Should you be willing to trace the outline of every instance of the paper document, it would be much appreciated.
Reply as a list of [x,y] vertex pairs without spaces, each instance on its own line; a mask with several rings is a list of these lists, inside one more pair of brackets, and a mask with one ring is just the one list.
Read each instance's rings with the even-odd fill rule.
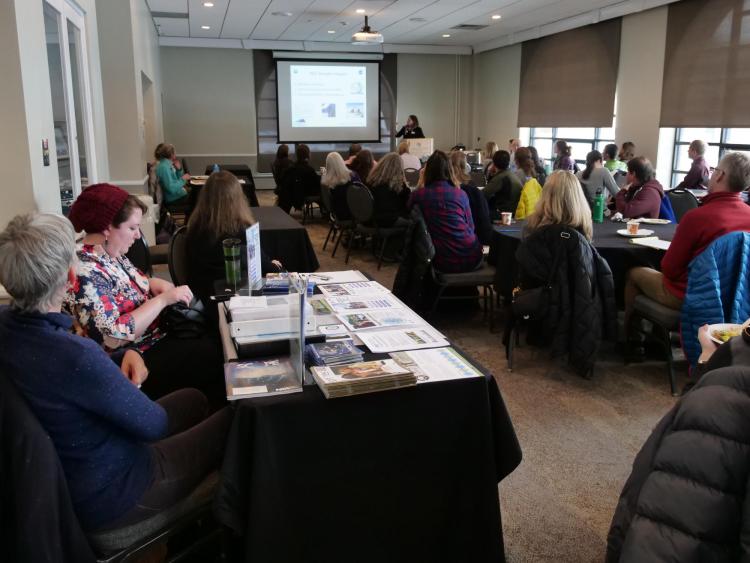
[[318,286],[321,286],[329,284],[335,284],[368,281],[365,275],[356,270],[349,270],[348,271],[318,272],[309,274],[309,278],[311,281],[315,281]]
[[374,309],[376,310],[394,308],[403,308],[403,304],[390,294],[385,294],[380,296],[371,296],[357,297],[353,296],[337,297],[327,297],[326,300],[334,312],[341,313],[355,311],[361,311]]
[[337,316],[346,326],[349,330],[354,331],[383,327],[411,326],[424,325],[424,321],[416,315],[412,314],[406,309],[389,309],[382,311],[339,313]]
[[327,297],[354,296],[364,296],[390,294],[390,290],[375,281],[368,281],[364,282],[355,282],[336,284],[328,284],[320,286],[321,293]]
[[650,248],[667,251],[670,246],[670,241],[661,240],[657,237],[645,237],[641,238],[634,238],[629,241],[633,244]]
[[441,334],[431,327],[422,327],[410,329],[399,329],[375,331],[362,331],[357,333],[358,338],[374,353],[382,353],[448,346],[448,342]]
[[416,375],[418,384],[430,382],[463,379],[471,377],[483,377],[483,374],[472,365],[451,347],[423,350],[418,350],[390,353],[391,357],[404,367]]

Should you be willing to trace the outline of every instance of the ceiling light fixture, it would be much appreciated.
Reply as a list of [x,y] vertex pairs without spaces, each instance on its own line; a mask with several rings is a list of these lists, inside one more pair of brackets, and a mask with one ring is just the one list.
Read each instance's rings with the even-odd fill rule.
[[445,38],[449,38],[450,36],[450,34],[443,34],[442,37]]
[[368,23],[368,16],[365,16],[364,20],[364,25],[361,30],[352,35],[352,44],[356,45],[360,45],[383,44],[383,38],[382,34],[371,29]]
[[328,30],[327,33],[330,34],[334,34],[337,32],[334,30]]
[[356,12],[358,14],[365,14],[366,10],[364,9],[357,9]]
[[202,24],[201,29],[205,30],[209,30],[211,29],[210,26],[204,25],[203,26]]
[[502,19],[501,18],[502,16],[498,14],[496,14],[491,16],[491,19],[496,20]]
[[209,7],[207,8],[214,7],[214,3],[212,2],[204,2],[203,5],[205,7]]
[[272,12],[271,15],[275,16],[286,17],[290,17],[294,14],[292,12],[282,11],[275,11],[277,12]]

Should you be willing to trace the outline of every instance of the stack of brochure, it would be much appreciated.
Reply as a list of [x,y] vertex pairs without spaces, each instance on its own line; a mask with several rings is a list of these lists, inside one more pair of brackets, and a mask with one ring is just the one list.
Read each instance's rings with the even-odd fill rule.
[[266,276],[264,285],[262,290],[264,294],[289,294],[289,277],[288,273],[268,273]]
[[229,362],[224,365],[227,400],[233,400],[257,396],[263,396],[297,392],[303,391],[301,381],[289,359],[281,357],[249,361]]
[[316,366],[333,366],[362,361],[363,353],[353,343],[351,339],[317,343],[309,344],[306,347],[308,362]]
[[402,367],[392,359],[385,359],[334,366],[315,366],[310,368],[313,377],[326,398],[334,398],[387,390],[416,385],[416,376],[408,370]]

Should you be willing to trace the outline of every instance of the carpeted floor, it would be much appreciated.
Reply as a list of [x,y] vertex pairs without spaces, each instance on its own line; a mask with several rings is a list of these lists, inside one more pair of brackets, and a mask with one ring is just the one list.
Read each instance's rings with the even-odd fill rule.
[[[603,349],[593,380],[587,381],[569,372],[537,350],[524,346],[516,350],[516,365],[513,372],[508,372],[499,332],[491,334],[481,312],[473,307],[464,309],[429,320],[495,375],[509,410],[524,453],[522,464],[499,486],[508,563],[537,562],[603,562],[609,524],[623,484],[630,472],[632,461],[653,427],[676,401],[670,395],[665,362],[656,361],[625,366],[613,347]],[[344,264],[344,253],[340,248],[335,259],[330,257],[331,247],[321,251],[328,225],[318,219],[307,226],[322,270],[360,269],[390,288],[397,268],[396,264],[385,264],[379,272],[372,254],[364,250],[353,250],[349,265]],[[261,205],[270,205],[273,197],[267,192],[261,194]],[[680,372],[678,386],[685,382],[685,374]]]

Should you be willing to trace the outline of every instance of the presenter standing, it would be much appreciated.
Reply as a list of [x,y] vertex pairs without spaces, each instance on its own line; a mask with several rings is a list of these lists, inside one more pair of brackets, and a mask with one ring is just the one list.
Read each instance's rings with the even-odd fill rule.
[[405,126],[402,127],[395,136],[396,138],[403,137],[404,139],[417,138],[426,138],[419,124],[417,116],[412,114],[408,118]]

